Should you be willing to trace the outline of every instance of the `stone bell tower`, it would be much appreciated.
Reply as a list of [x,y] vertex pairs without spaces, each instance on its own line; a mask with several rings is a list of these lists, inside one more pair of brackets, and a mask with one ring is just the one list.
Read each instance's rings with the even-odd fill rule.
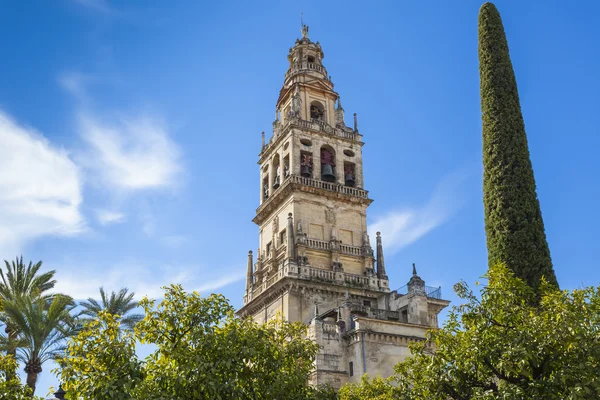
[[[370,331],[382,330],[389,333],[390,327],[378,327],[375,322],[406,325],[411,321],[423,325],[421,335],[431,326],[437,326],[437,314],[448,302],[427,294],[426,290],[402,295],[390,291],[384,260],[381,235],[377,233],[375,255],[367,232],[366,211],[371,202],[364,184],[362,155],[363,137],[359,132],[355,113],[352,127],[346,126],[342,102],[323,63],[324,54],[320,44],[309,39],[307,26],[303,25],[302,36],[288,52],[289,65],[276,105],[276,118],[273,124],[273,134],[266,144],[264,134],[258,163],[260,170],[260,203],[253,220],[259,227],[259,248],[255,258],[249,251],[244,305],[237,313],[263,323],[279,314],[288,321],[301,321],[310,325],[312,337],[321,342],[324,334],[331,335],[327,342],[334,345],[320,354],[313,383],[331,383],[336,387],[347,381],[352,381],[354,362],[358,371],[368,372],[364,332],[362,338],[362,361],[353,359],[360,353],[354,345],[360,324]],[[404,336],[414,338],[417,331],[412,330]],[[393,363],[381,370],[392,372]],[[409,300],[409,296],[420,297],[420,301]],[[405,354],[394,349],[390,354]],[[407,351],[408,340],[401,346]],[[385,333],[378,338],[385,341]]]

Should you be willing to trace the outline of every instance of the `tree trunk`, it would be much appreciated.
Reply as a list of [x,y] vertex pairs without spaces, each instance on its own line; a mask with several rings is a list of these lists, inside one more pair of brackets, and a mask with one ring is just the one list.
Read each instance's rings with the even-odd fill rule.
[[32,390],[32,396],[35,392],[38,374],[37,372],[28,372],[27,375],[26,383]]

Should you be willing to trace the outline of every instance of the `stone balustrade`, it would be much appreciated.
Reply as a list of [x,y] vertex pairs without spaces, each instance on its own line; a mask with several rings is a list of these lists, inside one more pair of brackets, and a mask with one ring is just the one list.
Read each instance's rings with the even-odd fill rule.
[[262,282],[258,282],[254,283],[253,290],[247,293],[244,299],[244,304],[257,297],[269,287],[275,284],[286,277],[292,277],[298,279],[331,283],[343,286],[356,287],[377,291],[381,291],[385,292],[389,291],[389,283],[387,279],[381,279],[375,275],[360,275],[343,272],[310,267],[308,266],[298,265],[294,262],[286,262],[281,263],[274,274],[269,277],[265,277]]
[[274,134],[266,144],[262,150],[263,155],[273,144],[277,142],[279,138],[284,136],[290,128],[295,128],[303,130],[311,130],[317,132],[322,132],[334,136],[355,141],[361,141],[361,136],[359,133],[354,131],[349,128],[343,129],[340,127],[333,127],[325,122],[317,120],[310,121],[294,117],[292,118],[287,118],[284,126],[277,120],[274,124]]
[[293,183],[296,183],[320,189],[343,193],[348,195],[357,197],[368,198],[368,191],[363,189],[347,186],[334,182],[328,182],[314,179],[297,175],[290,175],[288,179]]
[[285,76],[285,80],[293,74],[304,71],[313,71],[318,72],[322,74],[327,75],[326,68],[319,64],[312,62],[296,62],[298,63],[293,63],[286,73]]

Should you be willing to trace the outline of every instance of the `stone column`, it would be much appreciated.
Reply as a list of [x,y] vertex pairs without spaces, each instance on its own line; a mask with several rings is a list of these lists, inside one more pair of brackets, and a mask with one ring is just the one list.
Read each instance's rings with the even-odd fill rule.
[[253,254],[251,250],[250,250],[248,254],[247,268],[246,285],[246,291],[249,292],[253,289]]

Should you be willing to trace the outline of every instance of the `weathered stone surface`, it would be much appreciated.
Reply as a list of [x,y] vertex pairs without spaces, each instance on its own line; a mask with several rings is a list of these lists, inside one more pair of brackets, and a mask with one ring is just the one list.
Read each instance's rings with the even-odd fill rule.
[[[376,274],[374,252],[367,234],[366,209],[372,201],[364,187],[362,156],[362,137],[357,130],[345,126],[339,100],[322,62],[324,56],[320,45],[312,42],[306,35],[291,49],[288,57],[290,64],[277,104],[277,119],[273,124],[273,136],[262,148],[259,156],[260,176],[260,205],[253,221],[260,226],[259,247],[255,267],[248,266],[249,276],[243,306],[237,313],[242,316],[250,316],[259,322],[264,322],[280,313],[286,320],[303,322],[309,325],[309,335],[323,347],[316,360],[316,369],[311,379],[312,384],[328,383],[338,388],[347,382],[357,382],[363,374],[386,376],[392,375],[394,365],[409,355],[408,344],[415,340],[423,340],[427,329],[437,326],[437,315],[449,302],[429,294],[423,280],[414,273],[406,293],[391,291],[386,273],[394,266],[384,266],[381,239],[378,235],[380,263]],[[335,183],[321,180],[322,163],[329,163],[335,176]]]

